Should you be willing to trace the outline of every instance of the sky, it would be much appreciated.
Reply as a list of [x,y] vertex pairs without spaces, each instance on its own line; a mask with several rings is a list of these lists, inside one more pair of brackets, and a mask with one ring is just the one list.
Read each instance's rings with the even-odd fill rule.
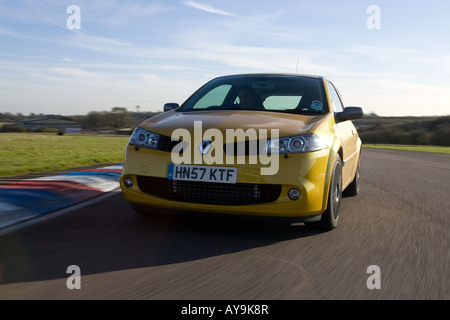
[[84,115],[92,111],[110,111],[117,106],[133,111],[161,111],[165,102],[182,103],[200,86],[217,76],[246,73],[294,73],[320,75],[332,81],[339,90],[346,106],[361,106],[366,114],[373,112],[382,116],[437,116],[450,114],[450,0],[411,1],[399,0],[309,0],[248,1],[238,0],[174,0],[170,1],[80,0],[0,0],[0,113]]

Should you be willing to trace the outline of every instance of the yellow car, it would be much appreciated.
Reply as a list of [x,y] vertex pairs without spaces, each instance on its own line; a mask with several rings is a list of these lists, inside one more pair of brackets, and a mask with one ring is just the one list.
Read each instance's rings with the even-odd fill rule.
[[280,221],[301,222],[331,230],[337,226],[342,195],[356,196],[359,192],[361,140],[351,120],[361,118],[364,112],[358,107],[344,107],[339,92],[329,80],[320,76],[280,74],[243,74],[215,78],[204,85],[189,97],[181,106],[175,103],[164,104],[164,112],[146,120],[135,129],[126,147],[123,170],[120,182],[124,197],[135,211],[142,214],[167,212],[230,215],[263,218],[273,218]]

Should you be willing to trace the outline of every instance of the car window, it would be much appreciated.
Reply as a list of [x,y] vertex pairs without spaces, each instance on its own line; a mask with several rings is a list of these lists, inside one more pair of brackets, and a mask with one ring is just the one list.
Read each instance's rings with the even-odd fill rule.
[[178,110],[182,112],[198,110],[212,109],[217,110],[250,110],[313,114],[322,114],[328,111],[328,107],[324,98],[324,91],[322,79],[313,77],[285,76],[243,75],[245,76],[233,76],[216,78],[206,84],[194,93]]
[[328,87],[330,94],[331,101],[334,112],[342,112],[344,108],[343,107],[341,100],[334,86],[334,85],[329,82],[328,83]]
[[217,106],[217,107],[223,105],[224,101],[232,86],[229,84],[225,84],[214,88],[210,91],[205,94],[193,107],[193,109],[204,109]]

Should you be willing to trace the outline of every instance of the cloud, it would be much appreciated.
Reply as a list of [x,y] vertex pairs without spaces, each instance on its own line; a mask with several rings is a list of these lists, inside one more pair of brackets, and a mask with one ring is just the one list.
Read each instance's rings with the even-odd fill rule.
[[208,4],[201,4],[191,0],[187,0],[182,2],[184,3],[184,4],[191,7],[204,11],[215,14],[226,16],[235,16],[237,17],[241,15],[218,9],[215,8]]
[[294,39],[298,39],[299,37],[300,36],[292,34],[286,33],[275,32],[265,31],[253,30],[249,29],[245,29],[242,31],[245,31],[262,35],[265,35],[279,38]]
[[71,31],[72,35],[63,38],[57,39],[45,39],[48,41],[59,43],[65,46],[69,46],[76,47],[92,51],[101,52],[105,52],[109,53],[114,52],[121,48],[125,48],[131,45],[128,43],[111,38],[89,35],[84,33],[80,31],[75,30]]
[[0,35],[12,36],[13,37],[26,38],[26,36],[22,34],[12,31],[5,29],[0,26]]
[[150,20],[156,20],[161,15],[173,11],[176,7],[168,2],[164,3],[149,3],[146,1],[116,1],[106,0],[86,1],[82,6],[83,13],[83,18],[87,24],[96,25],[113,29],[122,29],[128,27],[132,27],[137,25],[141,26]]
[[99,78],[99,75],[95,73],[91,72],[85,71],[79,68],[51,68],[49,69],[55,73],[56,73],[65,77],[75,78],[76,77],[84,79],[89,78]]
[[420,51],[413,49],[409,49],[396,46],[380,46],[360,45],[356,45],[342,50],[344,52],[358,56],[362,56],[366,57],[383,62],[398,61],[398,60],[411,59],[419,56],[422,54]]
[[125,42],[121,41],[111,38],[103,37],[88,35],[82,32],[78,31],[74,31],[76,35],[77,39],[74,41],[88,44],[92,44],[122,46],[128,46],[129,44]]
[[128,43],[111,38],[89,35],[77,30],[70,31],[69,36],[59,37],[60,38],[49,37],[45,38],[36,36],[32,36],[8,30],[0,27],[0,35],[2,35],[40,42],[49,42],[58,43],[67,46],[67,45],[81,48],[93,51],[102,52],[109,52],[113,49],[115,49],[118,47],[125,47],[131,45]]

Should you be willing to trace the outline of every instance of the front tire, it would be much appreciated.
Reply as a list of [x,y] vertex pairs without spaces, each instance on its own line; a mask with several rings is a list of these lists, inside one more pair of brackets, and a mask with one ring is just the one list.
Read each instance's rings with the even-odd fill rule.
[[358,161],[354,179],[353,180],[343,192],[343,196],[346,197],[351,197],[355,196],[359,194],[360,184],[360,159],[358,159]]
[[325,211],[322,215],[321,220],[319,223],[320,227],[328,231],[335,229],[338,225],[339,215],[342,199],[342,163],[341,159],[339,155],[337,155],[333,168],[333,172],[331,178],[329,191],[328,198],[328,202],[327,207]]

